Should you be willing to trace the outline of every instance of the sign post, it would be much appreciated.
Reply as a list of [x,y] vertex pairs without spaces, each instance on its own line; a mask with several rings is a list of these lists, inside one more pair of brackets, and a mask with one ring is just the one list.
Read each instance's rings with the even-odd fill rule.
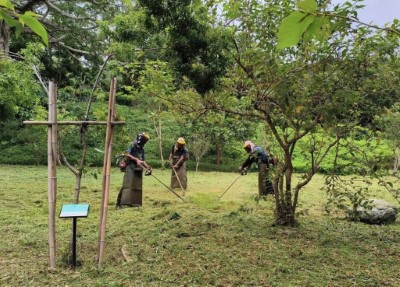
[[72,237],[72,260],[71,264],[74,269],[75,269],[76,265],[76,240],[77,222],[77,218],[85,218],[88,216],[89,208],[89,204],[64,204],[62,207],[59,217],[62,218],[72,218],[73,220]]

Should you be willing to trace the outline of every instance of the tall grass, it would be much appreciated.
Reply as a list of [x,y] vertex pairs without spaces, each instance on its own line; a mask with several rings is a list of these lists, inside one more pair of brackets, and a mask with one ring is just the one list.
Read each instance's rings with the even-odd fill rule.
[[[204,172],[189,172],[189,189],[185,194],[183,202],[151,176],[144,178],[144,202],[141,208],[115,209],[115,201],[123,176],[117,169],[112,171],[107,228],[104,270],[98,270],[96,262],[98,247],[99,208],[101,197],[101,176],[97,179],[89,175],[83,179],[81,202],[90,204],[89,218],[78,219],[77,253],[79,266],[73,271],[65,262],[72,228],[71,220],[58,218],[56,222],[57,238],[57,269],[55,273],[47,273],[48,260],[47,167],[1,165],[0,170],[0,234],[0,286],[400,286],[400,275],[398,268],[400,261],[400,227],[398,222],[385,226],[372,226],[343,220],[343,215],[339,212],[328,214],[324,212],[325,194],[322,189],[323,178],[319,176],[301,192],[299,212],[299,226],[294,228],[272,226],[274,203],[271,197],[261,201],[255,200],[257,181],[255,173],[240,177],[221,199],[217,199],[239,175],[234,173]],[[63,204],[73,201],[74,177],[64,168],[58,168],[57,213]],[[154,175],[168,185],[170,172],[166,170],[155,170]],[[394,203],[389,194],[379,192],[378,196]]]

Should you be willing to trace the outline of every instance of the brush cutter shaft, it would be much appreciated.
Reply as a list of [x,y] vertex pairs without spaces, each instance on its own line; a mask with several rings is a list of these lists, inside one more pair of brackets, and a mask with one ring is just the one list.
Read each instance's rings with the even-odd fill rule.
[[150,174],[147,175],[151,175],[153,177],[163,185],[169,190],[182,200],[184,203],[184,199],[181,197],[169,187],[160,180],[155,176],[154,175],[150,173]]
[[219,197],[219,198],[223,198],[222,197],[234,184],[242,175],[241,173],[231,184]]
[[181,188],[184,193],[185,191],[185,190],[182,185],[179,177],[177,172],[173,166],[172,168],[176,177]]

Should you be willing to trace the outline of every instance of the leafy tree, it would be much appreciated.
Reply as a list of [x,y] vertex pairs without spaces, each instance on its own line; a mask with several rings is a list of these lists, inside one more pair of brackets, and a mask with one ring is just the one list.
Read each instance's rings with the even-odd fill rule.
[[[268,1],[264,3],[255,0],[242,3],[227,1],[224,7],[226,21],[235,21],[235,33],[233,37],[235,48],[231,55],[236,62],[219,96],[208,102],[210,108],[265,122],[269,127],[280,149],[280,163],[277,167],[273,181],[276,197],[276,223],[281,224],[291,224],[295,222],[296,209],[300,190],[311,181],[312,177],[320,168],[321,164],[331,149],[350,136],[355,126],[368,124],[371,118],[400,97],[395,89],[387,90],[383,83],[389,79],[388,74],[377,73],[383,63],[388,67],[393,49],[381,53],[371,44],[380,38],[380,34],[370,34],[370,30],[354,31],[340,20],[333,23],[336,32],[330,35],[329,41],[313,41],[303,42],[295,48],[276,50],[279,35],[275,23],[282,19],[293,10],[295,2]],[[293,156],[298,148],[298,142],[309,135],[307,146],[308,158],[308,170],[296,184],[293,180]],[[360,71],[359,67],[365,64],[367,69]],[[313,136],[323,132],[325,137]],[[378,58],[380,65],[375,64]]]
[[165,52],[165,37],[157,31],[146,26],[146,15],[144,9],[128,1],[124,1],[123,10],[113,18],[100,23],[101,38],[109,43],[107,53],[113,55],[107,72],[117,76],[119,81],[120,92],[117,99],[118,103],[130,106],[136,105],[139,98],[135,97],[133,91],[140,89],[140,79],[141,73],[147,69],[147,65],[156,61],[163,62],[163,55]]
[[148,111],[149,117],[153,121],[154,129],[157,135],[161,166],[164,166],[163,147],[163,133],[164,119],[168,111],[166,106],[162,99],[173,96],[175,88],[171,74],[167,67],[166,63],[160,62],[149,62],[146,63],[145,69],[141,71],[138,81],[140,87],[137,91],[136,96],[141,98],[141,102],[146,104]]
[[[116,4],[119,1],[92,1],[88,0],[78,1],[68,1],[23,0],[19,1],[13,1],[15,10],[18,15],[37,15],[37,23],[44,27],[48,34],[48,45],[41,59],[43,65],[42,76],[46,81],[50,79],[55,82],[61,87],[65,86],[68,82],[71,74],[78,76],[91,82],[95,80],[98,65],[101,65],[104,52],[103,46],[107,42],[99,41],[98,34],[98,21],[108,19],[118,7]],[[3,51],[7,51],[11,56],[17,54],[30,43],[36,41],[37,37],[28,30],[22,28],[21,32],[25,37],[15,37],[10,32],[9,24],[3,22],[0,26],[0,41],[4,46]]]
[[157,30],[161,33],[166,34],[165,38],[167,39],[166,46],[165,60],[172,63],[179,76],[184,76],[190,79],[198,92],[202,94],[216,87],[218,80],[224,73],[229,59],[222,52],[223,48],[228,45],[226,34],[223,29],[216,28],[211,26],[211,18],[208,17],[208,8],[200,1],[186,0],[182,1],[166,0],[161,1],[155,0],[148,1],[139,0],[139,2],[146,10],[148,18],[146,22],[149,29]]
[[28,119],[37,115],[37,113],[42,113],[40,106],[43,93],[40,86],[36,81],[34,72],[27,63],[19,61],[15,61],[5,57],[0,57],[0,124],[7,120],[13,120],[17,119],[22,120]]

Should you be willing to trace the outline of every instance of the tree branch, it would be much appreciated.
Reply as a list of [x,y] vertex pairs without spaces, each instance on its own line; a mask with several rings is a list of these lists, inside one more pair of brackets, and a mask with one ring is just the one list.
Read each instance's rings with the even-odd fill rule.
[[99,80],[105,68],[107,63],[111,57],[113,57],[114,54],[110,54],[106,56],[106,58],[103,63],[99,70],[98,74],[97,74],[95,82],[93,85],[91,93],[88,101],[88,105],[86,110],[85,117],[86,121],[88,118],[89,113],[91,106],[92,101],[93,103],[93,94],[99,82]]
[[60,8],[53,4],[53,2],[49,0],[44,0],[44,4],[45,2],[47,5],[47,6],[61,14],[61,15],[71,19],[78,20],[90,20],[94,21],[96,20],[89,17],[82,17],[73,15],[66,12],[60,9]]
[[298,200],[298,196],[300,189],[309,183],[314,175],[319,169],[319,167],[322,161],[327,155],[331,148],[337,144],[338,144],[341,138],[340,136],[337,136],[335,140],[330,144],[329,144],[324,153],[323,153],[318,161],[312,163],[312,167],[310,171],[307,174],[306,178],[302,181],[297,184],[294,190],[294,197],[292,205],[293,210],[294,212],[297,205]]
[[57,42],[55,42],[51,41],[51,42],[60,46],[70,51],[70,52],[74,52],[80,54],[86,55],[90,55],[90,53],[86,51],[81,50],[73,48],[69,46],[68,46],[62,42],[61,41]]
[[35,74],[38,79],[44,90],[45,91],[47,92],[48,91],[48,87],[47,87],[39,73],[39,72],[36,66],[34,65],[32,65],[32,68]]
[[332,13],[317,13],[317,16],[326,16],[334,18],[338,18],[343,19],[347,21],[356,23],[367,27],[385,31],[396,34],[400,36],[400,31],[389,27],[382,27],[372,24],[368,24],[364,22],[362,22],[355,18],[351,17],[344,16]]
[[27,1],[24,5],[20,6],[15,6],[15,7],[19,13],[23,13],[22,14],[27,11],[32,10],[34,6],[40,4],[44,2],[43,0],[29,0],[31,1]]

